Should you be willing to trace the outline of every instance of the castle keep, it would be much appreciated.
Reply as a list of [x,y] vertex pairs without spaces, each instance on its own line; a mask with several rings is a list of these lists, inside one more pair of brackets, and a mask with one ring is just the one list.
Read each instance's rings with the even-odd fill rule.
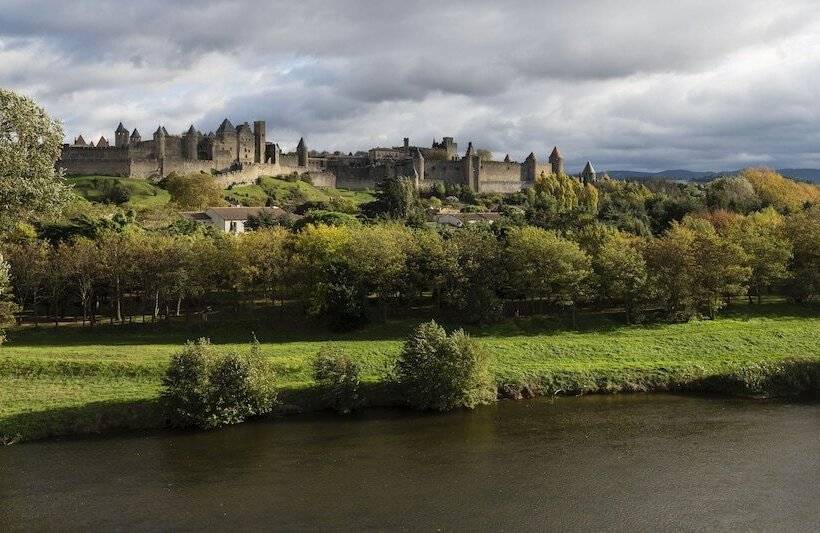
[[[105,175],[140,178],[163,177],[173,172],[180,173],[204,172],[213,173],[222,185],[251,182],[259,176],[309,172],[314,185],[357,189],[373,188],[378,181],[391,176],[413,176],[419,185],[441,182],[465,185],[477,192],[515,192],[529,187],[539,174],[563,173],[563,158],[558,148],[554,148],[543,165],[532,152],[523,162],[511,161],[508,155],[502,162],[480,155],[470,142],[461,156],[452,137],[444,137],[441,142],[433,141],[430,147],[412,146],[406,137],[402,146],[386,148],[376,147],[368,151],[347,154],[309,151],[304,138],[300,139],[295,152],[283,153],[278,144],[267,140],[265,121],[256,121],[235,126],[226,118],[214,132],[203,134],[192,126],[183,134],[171,135],[160,125],[150,139],[143,140],[137,129],[130,131],[120,123],[114,133],[114,146],[103,136],[95,143],[88,143],[79,135],[72,144],[65,144],[58,165],[69,175]],[[596,179],[595,171],[589,161],[581,176],[585,183]]]

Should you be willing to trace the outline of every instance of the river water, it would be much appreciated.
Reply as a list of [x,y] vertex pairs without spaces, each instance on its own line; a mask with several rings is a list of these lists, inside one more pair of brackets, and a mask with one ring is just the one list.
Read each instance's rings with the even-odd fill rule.
[[313,416],[245,424],[216,432],[160,433],[21,444],[0,450],[0,530],[63,529],[86,530],[136,529],[143,530],[257,529],[280,530],[569,530],[741,530],[820,531],[820,404],[653,395],[626,395],[506,402],[468,412],[434,415],[375,410],[355,417]]

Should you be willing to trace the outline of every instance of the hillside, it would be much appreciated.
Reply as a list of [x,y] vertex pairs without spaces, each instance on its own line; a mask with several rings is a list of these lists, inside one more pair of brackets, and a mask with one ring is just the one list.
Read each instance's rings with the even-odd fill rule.
[[294,205],[306,202],[327,202],[334,198],[342,198],[350,201],[357,205],[372,201],[375,197],[368,191],[355,191],[332,188],[320,188],[304,181],[271,177],[260,177],[254,185],[236,185],[226,190],[225,198],[233,203],[249,206],[265,206],[269,197],[275,205]]
[[[375,198],[371,193],[364,191],[353,191],[331,188],[320,188],[304,181],[270,177],[261,177],[255,185],[236,185],[225,190],[224,197],[232,203],[249,206],[266,206],[269,198],[272,203],[284,205],[296,205],[306,201],[327,202],[334,198],[346,199],[357,205],[371,201]],[[82,176],[67,178],[68,183],[73,185],[75,193],[89,202],[115,204],[138,210],[158,208],[170,203],[170,195],[166,190],[146,180],[105,176]]]
[[[119,204],[124,207],[138,210],[155,208],[165,206],[170,200],[170,194],[165,190],[145,180],[104,176],[83,176],[79,177],[67,178],[68,183],[73,185],[74,191],[80,196],[91,202]],[[118,190],[126,191],[124,195],[118,197]],[[127,198],[125,202],[118,201]]]

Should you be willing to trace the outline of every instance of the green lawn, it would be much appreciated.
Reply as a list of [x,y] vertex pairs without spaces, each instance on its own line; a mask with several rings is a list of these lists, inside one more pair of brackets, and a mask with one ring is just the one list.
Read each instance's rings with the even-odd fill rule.
[[124,207],[136,209],[136,210],[158,208],[167,205],[170,200],[170,194],[165,190],[152,184],[148,181],[143,179],[123,178],[104,176],[82,176],[78,177],[67,178],[67,182],[73,186],[75,192],[87,200],[94,202],[101,202],[104,194],[108,187],[118,184],[128,189],[131,194],[129,201],[125,203]]
[[[404,320],[378,324],[352,334],[334,335],[315,328],[269,328],[258,322],[251,325],[209,323],[207,331],[204,326],[160,325],[99,326],[96,330],[69,326],[11,331],[10,341],[0,349],[0,434],[18,432],[26,416],[109,404],[149,402],[157,397],[161,378],[169,357],[186,340],[208,335],[213,343],[244,350],[253,332],[277,370],[280,386],[293,391],[311,387],[309,363],[320,347],[331,342],[362,363],[365,382],[382,381],[386,367],[399,351],[404,337],[418,321]],[[726,375],[754,365],[796,358],[820,363],[820,314],[817,309],[765,304],[762,308],[741,307],[721,319],[683,324],[626,327],[604,320],[588,321],[581,331],[565,331],[555,318],[523,319],[469,331],[490,355],[492,372],[499,383],[541,383],[547,390],[566,389],[594,391],[649,390],[668,384]],[[41,428],[23,428],[36,434]]]
[[247,205],[256,206],[264,205],[269,197],[281,204],[297,204],[306,201],[328,201],[334,197],[341,197],[350,200],[358,205],[374,200],[373,193],[366,191],[355,191],[331,188],[317,187],[301,180],[295,181],[279,178],[265,176],[260,178],[258,183],[250,185],[238,185],[226,190],[226,197]]

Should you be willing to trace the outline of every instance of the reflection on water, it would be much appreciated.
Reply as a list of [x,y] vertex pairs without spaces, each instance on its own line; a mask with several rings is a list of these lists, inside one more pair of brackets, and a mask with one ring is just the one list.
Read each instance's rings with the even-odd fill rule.
[[469,412],[435,415],[382,411],[349,418],[325,416],[253,423],[209,433],[170,433],[24,444],[0,450],[0,523],[15,529],[221,529],[232,527],[279,529],[322,529],[591,530],[713,529],[820,531],[820,405],[668,396],[635,395],[507,402]]

